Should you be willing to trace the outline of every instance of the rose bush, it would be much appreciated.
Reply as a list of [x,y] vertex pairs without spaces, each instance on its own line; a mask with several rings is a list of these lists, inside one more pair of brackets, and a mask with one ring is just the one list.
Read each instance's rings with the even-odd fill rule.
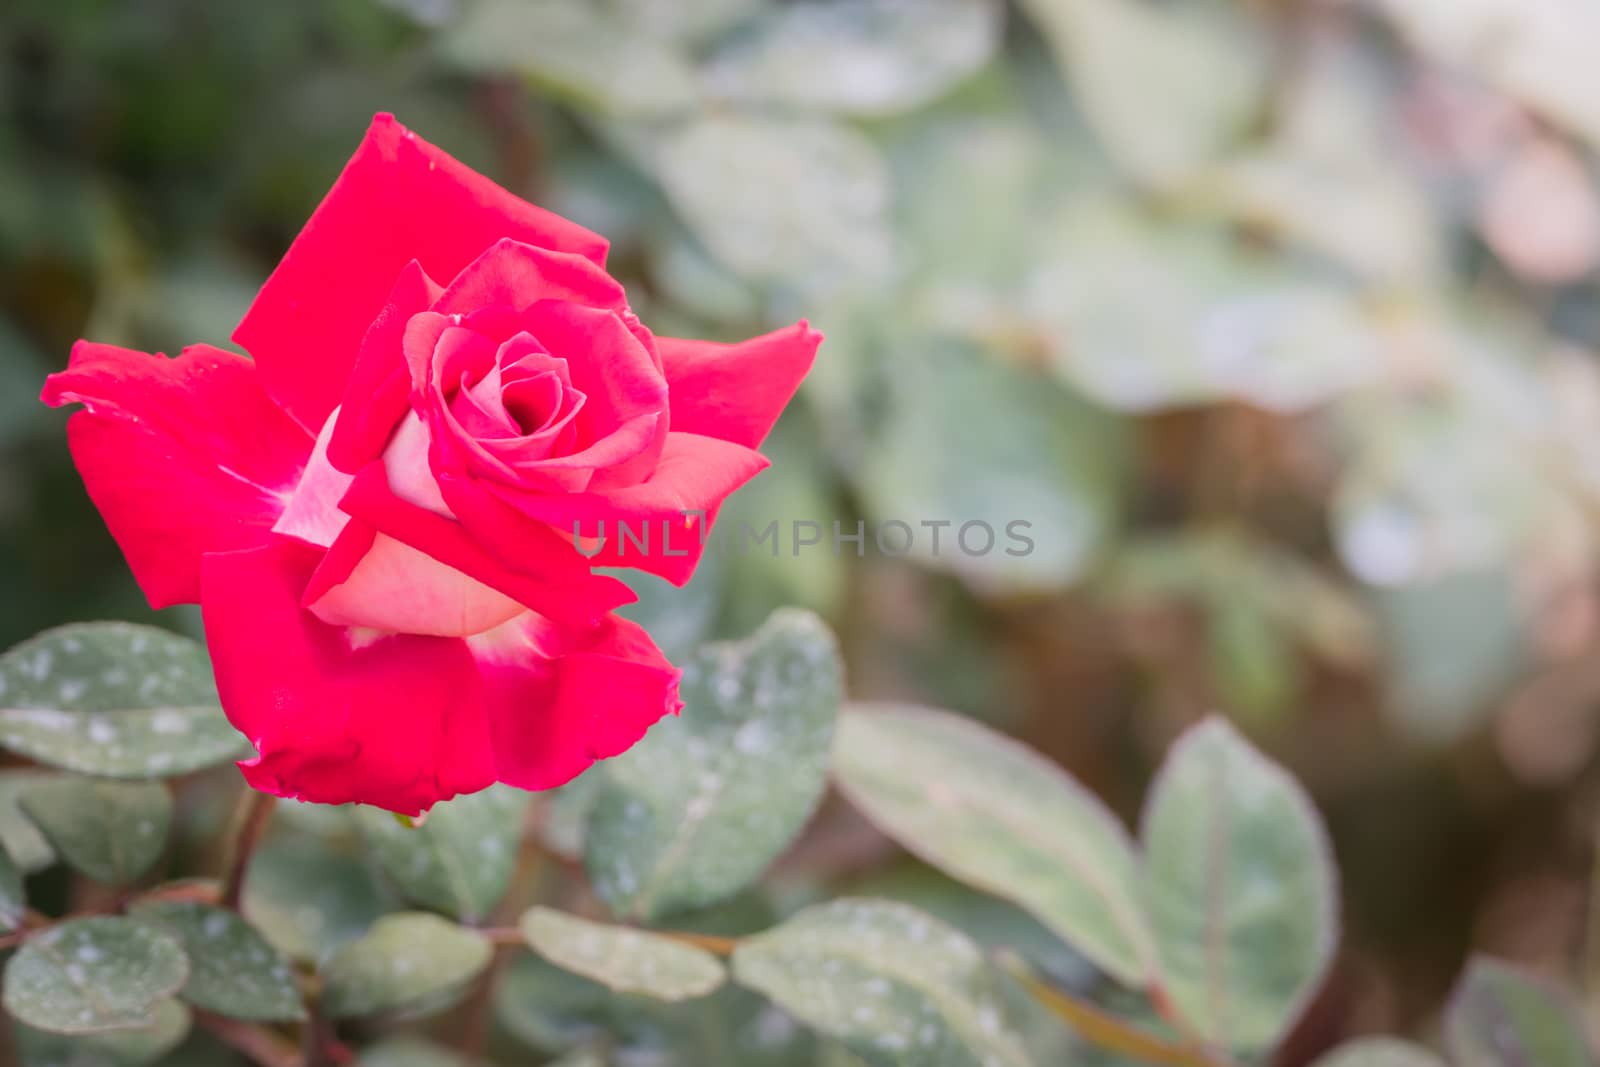
[[[632,744],[677,704],[677,672],[641,628],[612,614],[634,594],[596,567],[632,566],[682,584],[693,573],[707,527],[725,498],[765,466],[758,447],[810,366],[821,337],[804,323],[733,346],[653,336],[629,309],[623,287],[605,271],[605,239],[515,197],[381,114],[233,335],[255,359],[199,344],[173,359],[85,341],[43,390],[47,404],[83,403],[68,425],[71,450],[86,486],[153,606],[200,602],[224,708],[259,753],[241,766],[255,789],[322,803],[363,802],[410,814],[500,780],[529,790],[553,787]],[[644,534],[643,542],[615,537],[619,521]]]

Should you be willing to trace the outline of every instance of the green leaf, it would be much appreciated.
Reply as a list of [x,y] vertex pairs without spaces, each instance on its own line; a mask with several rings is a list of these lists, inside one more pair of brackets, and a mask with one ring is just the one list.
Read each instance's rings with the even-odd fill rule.
[[528,807],[529,793],[507,786],[498,785],[436,805],[421,826],[409,829],[383,810],[360,806],[355,815],[381,867],[410,902],[446,913],[465,922],[484,919],[507,891],[515,868],[524,813]]
[[892,250],[888,219],[890,190],[887,166],[873,143],[849,127],[819,119],[706,114],[667,134],[645,157],[677,211],[715,257],[750,282],[786,282],[814,292],[836,292],[883,279],[891,268]]
[[905,556],[960,576],[979,590],[1002,593],[1063,588],[1087,569],[1118,516],[1119,485],[1126,475],[1120,425],[1051,382],[991,359],[973,344],[944,337],[924,337],[892,348],[887,369],[891,401],[855,474],[874,528],[876,554]]
[[316,838],[297,836],[269,840],[254,854],[245,883],[244,912],[271,943],[293,959],[317,961],[359,937],[385,909],[385,899],[373,874],[363,862]]
[[603,984],[615,992],[641,994],[669,1002],[707,995],[721,985],[726,974],[719,960],[706,951],[659,934],[590,921],[547,908],[534,907],[521,916],[520,929],[531,948],[553,964]]
[[658,117],[688,110],[696,104],[699,92],[697,76],[687,57],[671,42],[604,4],[575,4],[565,0],[478,0],[440,41],[444,54],[455,63],[475,71],[514,71],[526,75],[536,86],[565,97],[577,105],[618,117]]
[[179,942],[159,928],[127,918],[100,917],[67,921],[28,939],[5,966],[2,1001],[6,1011],[30,1027],[52,1032],[74,1034],[155,1026],[157,1005],[178,991],[188,977],[188,963]]
[[95,880],[115,886],[130,883],[150,869],[162,856],[172,820],[173,801],[166,787],[160,783],[111,781],[71,777],[57,777],[30,785],[21,792],[19,802],[24,812],[38,827],[62,860]]
[[32,874],[51,866],[56,860],[55,852],[38,828],[22,811],[19,802],[22,792],[33,785],[57,777],[51,773],[24,769],[0,771],[0,844],[24,874]]
[[324,966],[323,1006],[330,1018],[337,1018],[405,1011],[422,1011],[446,1005],[486,968],[494,950],[484,935],[430,913],[395,913],[380,918],[362,938],[339,949]]
[[1471,962],[1447,1009],[1445,1024],[1446,1038],[1459,1067],[1502,1067],[1525,1064],[1541,1067],[1591,1067],[1595,1062],[1589,1051],[1581,1022],[1567,996],[1497,961],[1479,958]]
[[968,719],[948,712],[888,705],[853,705],[841,718],[834,753],[834,777],[841,790],[873,823],[918,857],[958,879],[1018,904],[1115,978],[1130,985],[1145,985],[1153,976],[1153,946],[1135,886],[1136,858],[1127,832],[1093,795],[1046,759],[1017,742]]
[[598,892],[618,912],[645,919],[705,905],[731,895],[753,882],[801,829],[821,798],[841,687],[841,669],[834,637],[814,614],[783,609],[747,640],[705,646],[685,667],[680,690],[685,706],[680,716],[663,719],[638,746],[597,768],[605,784],[591,814],[586,843],[585,864]]
[[359,1061],[360,1067],[472,1067],[474,1061],[431,1042],[412,1036],[399,1036],[387,1039],[374,1046],[362,1050]]
[[993,54],[1000,39],[1001,5],[991,0],[803,0],[771,9],[765,18],[716,55],[706,75],[716,95],[751,104],[869,116],[886,116],[918,107],[937,97],[982,66]]
[[122,623],[83,623],[48,630],[0,656],[0,745],[39,762],[77,772],[116,778],[150,778],[177,775],[240,758],[251,750],[220,710],[206,650],[196,642],[156,628]]
[[0,933],[8,933],[18,930],[22,925],[27,909],[27,903],[22,871],[4,848],[0,846]]
[[1210,161],[1231,142],[1242,137],[1259,114],[1271,70],[1271,49],[1260,24],[1223,0],[1196,0],[1180,4],[1156,4],[1133,0],[1024,0],[1023,6],[1050,43],[1084,113],[1111,155],[1134,179],[1163,186],[1182,178]]
[[493,994],[496,1017],[506,1030],[520,1041],[541,1052],[552,1053],[568,1049],[606,1034],[615,995],[598,983],[555,966],[538,956],[526,953],[514,959],[496,983]]
[[161,1060],[183,1042],[190,1030],[192,1021],[189,1010],[179,1000],[167,999],[157,1004],[154,1010],[155,1022],[148,1027],[74,1036],[44,1032],[19,1024],[14,1027],[18,1056],[21,1067],[143,1067]]
[[1312,1067],[1447,1067],[1441,1059],[1426,1048],[1394,1038],[1378,1037],[1358,1039],[1347,1043],[1318,1059]]
[[735,980],[766,995],[786,1011],[828,1035],[840,1039],[873,1064],[935,1063],[955,1067],[1025,1067],[1029,1061],[1018,1035],[1011,1031],[996,994],[994,978],[977,946],[962,933],[903,904],[865,899],[843,899],[806,909],[769,932],[743,942],[731,958]]
[[229,1017],[257,1021],[293,1021],[305,1018],[305,1009],[288,960],[241,917],[232,910],[186,901],[155,901],[136,906],[132,914],[162,926],[179,939],[191,963],[191,973],[180,996],[197,1007]]
[[1162,989],[1196,1034],[1223,1048],[1249,1052],[1270,1047],[1285,1031],[1323,978],[1337,937],[1337,896],[1331,851],[1320,818],[1300,787],[1221,719],[1210,719],[1190,730],[1174,744],[1146,799],[1141,836],[1145,851],[1142,889],[1160,957]]

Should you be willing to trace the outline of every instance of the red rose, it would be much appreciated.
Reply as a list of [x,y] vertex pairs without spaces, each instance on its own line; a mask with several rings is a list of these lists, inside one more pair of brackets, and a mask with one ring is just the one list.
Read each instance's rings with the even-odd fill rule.
[[[654,337],[629,310],[622,287],[604,271],[605,240],[511,195],[382,115],[259,295],[233,336],[256,360],[203,345],[173,359],[81,341],[42,393],[47,404],[84,403],[68,427],[79,472],[153,606],[201,602],[224,710],[260,753],[241,767],[254,788],[317,802],[363,802],[410,814],[499,780],[530,789],[550,788],[632,745],[663,714],[677,710],[677,674],[642,629],[610,613],[634,595],[594,566],[635,566],[683,584],[700,556],[703,530],[726,497],[766,465],[755,450],[810,367],[820,336],[803,324],[733,346]],[[615,536],[622,520],[648,542]]]

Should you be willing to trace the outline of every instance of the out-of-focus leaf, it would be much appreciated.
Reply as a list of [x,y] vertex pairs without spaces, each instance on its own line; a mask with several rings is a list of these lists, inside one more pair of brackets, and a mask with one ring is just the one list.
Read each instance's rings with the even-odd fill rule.
[[[824,460],[817,430],[808,422],[794,415],[784,419],[761,447],[773,465],[727,501],[712,532],[708,555],[717,556],[725,585],[737,594],[725,597],[716,623],[719,635],[741,634],[757,627],[775,610],[790,606],[807,608],[826,618],[836,617],[848,588],[849,570],[846,558],[858,552],[854,545],[841,539],[856,532],[848,521],[830,518],[840,513],[833,473]],[[833,523],[838,521],[841,540],[835,543]],[[800,545],[814,535],[816,544]]]
[[1498,88],[1592,143],[1600,146],[1600,69],[1593,61],[1590,43],[1600,38],[1600,10],[1583,0],[1549,0],[1534,5],[1517,0],[1369,0],[1372,6],[1382,11],[1421,51],[1451,67],[1473,71]]
[[1345,563],[1357,576],[1374,585],[1397,586],[1436,580],[1447,575],[1503,565],[1551,530],[1577,522],[1571,488],[1553,469],[1565,460],[1555,397],[1538,375],[1537,342],[1519,325],[1490,318],[1472,319],[1428,312],[1398,318],[1390,327],[1390,344],[1410,363],[1409,374],[1434,386],[1427,390],[1375,390],[1348,398],[1334,413],[1348,457],[1332,502],[1336,544]]
[[83,773],[119,778],[150,778],[182,774],[247,755],[249,747],[221,713],[206,650],[198,643],[157,628],[123,623],[82,623],[52,629],[17,646],[0,657],[0,745],[34,760]]
[[1201,225],[1161,225],[1117,204],[1096,199],[1073,204],[1060,219],[1061,254],[1038,265],[1024,298],[1028,316],[1042,332],[1058,373],[1092,398],[1114,409],[1142,412],[1236,399],[1275,411],[1299,412],[1375,379],[1381,369],[1382,350],[1376,332],[1355,296],[1332,276],[1308,265],[1243,252],[1220,230]]
[[479,0],[470,6],[465,17],[442,37],[441,46],[447,58],[474,71],[512,71],[522,73],[542,88],[571,98],[575,103],[619,117],[648,117],[685,111],[695,103],[698,92],[696,71],[671,41],[650,33],[607,3],[571,3],[566,0]]
[[1431,580],[1376,591],[1375,598],[1390,658],[1388,712],[1405,734],[1432,744],[1446,744],[1481,726],[1496,706],[1496,699],[1525,667],[1528,652],[1512,575],[1503,568],[1453,573]]
[[475,1061],[432,1042],[413,1036],[400,1036],[386,1039],[371,1047],[362,1050],[359,1061],[360,1067],[474,1067]]
[[590,921],[547,908],[536,907],[523,914],[519,927],[531,948],[552,963],[600,983],[617,992],[646,995],[669,1002],[707,995],[721,985],[725,976],[723,965],[710,953],[686,943],[649,932]]
[[113,885],[129,884],[152,867],[164,852],[173,814],[173,801],[166,787],[159,783],[106,781],[64,776],[41,781],[25,788],[18,799],[23,811],[39,828],[56,853],[71,866],[98,881]]
[[686,706],[678,717],[664,719],[632,750],[602,765],[604,786],[589,820],[584,861],[599,893],[620,913],[645,918],[701,906],[732,895],[756,879],[799,831],[820,800],[841,689],[841,670],[833,634],[811,613],[789,610],[778,612],[748,640],[706,646],[685,667],[680,691]]
[[727,561],[724,553],[712,551],[705,554],[690,581],[683,587],[675,586],[665,580],[638,570],[629,570],[615,575],[628,584],[639,598],[635,603],[623,606],[618,613],[646,628],[658,646],[674,662],[688,657],[709,634],[715,621],[726,584]]
[[1373,281],[1406,284],[1436,280],[1445,264],[1436,209],[1403,158],[1393,151],[1395,102],[1387,93],[1386,72],[1364,52],[1326,40],[1304,57],[1278,106],[1273,138],[1258,148],[1227,159],[1209,176],[1207,187],[1225,211],[1260,230],[1324,255]]
[[909,110],[931,100],[988,61],[1000,40],[1001,5],[991,0],[802,0],[774,8],[764,19],[716,55],[708,71],[708,81],[718,94],[744,103],[834,111],[852,115],[881,116]]
[[324,983],[322,1005],[330,1018],[419,1011],[445,1006],[487,966],[492,955],[492,944],[480,933],[429,913],[394,913],[380,918],[363,937],[338,949],[322,968]]
[[541,1052],[552,1053],[572,1048],[599,1036],[605,1032],[615,994],[599,983],[560,968],[535,955],[521,955],[508,966],[495,984],[493,995],[496,1017],[505,1028],[520,1041]]
[[1379,1037],[1358,1039],[1345,1044],[1317,1060],[1313,1067],[1445,1067],[1444,1061],[1427,1049],[1399,1039]]
[[8,1013],[29,1026],[56,1033],[77,1034],[156,1026],[158,1006],[182,987],[188,975],[189,965],[177,940],[157,927],[126,918],[99,917],[67,921],[27,940],[9,960],[4,971],[3,1006]]
[[813,292],[839,292],[883,280],[892,265],[892,239],[888,228],[889,184],[887,168],[874,144],[846,126],[819,119],[742,116],[729,114],[698,117],[663,137],[650,156],[650,165],[677,211],[714,256],[752,283],[789,283]]
[[23,878],[24,873],[4,848],[0,846],[0,933],[8,933],[21,928],[27,909],[27,904]]
[[198,1008],[235,1018],[262,1021],[291,1021],[305,1018],[305,1007],[288,961],[237,913],[227,909],[187,901],[152,901],[135,906],[133,915],[158,924],[179,939],[191,964],[190,975],[180,995]]
[[1127,832],[1095,797],[1054,765],[1014,740],[952,713],[909,707],[855,704],[841,719],[834,754],[834,778],[852,802],[881,829],[919,857],[956,878],[1019,904],[1115,978],[1132,985],[1144,985],[1153,975],[1151,932],[1140,913],[1135,880],[1136,859]]
[[1054,385],[988,357],[969,343],[946,338],[905,339],[888,357],[889,405],[855,474],[870,516],[868,552],[904,556],[961,576],[980,591],[1007,593],[1064,588],[1086,568],[1119,514],[1118,490],[1127,451],[1117,423]]
[[1023,1043],[1005,1018],[995,990],[995,979],[977,946],[960,932],[903,904],[847,898],[806,909],[771,931],[742,943],[732,956],[735,980],[763,993],[799,1019],[844,1042],[871,1064],[934,1063],[951,1065],[1025,1067],[1029,1062]]
[[1243,135],[1258,117],[1270,72],[1271,49],[1262,24],[1234,5],[1216,0],[1176,4],[1151,3],[1146,0],[1026,0],[1022,6],[1049,40],[1071,88],[1099,137],[1128,174],[1141,181],[1164,185],[1185,177]]
[[462,921],[483,920],[506,892],[514,871],[523,821],[530,796],[524,791],[499,785],[436,805],[420,827],[405,827],[387,811],[361,806],[356,813],[363,832],[381,866],[410,902],[442,911]]
[[1213,718],[1191,729],[1175,743],[1152,786],[1142,818],[1141,837],[1145,852],[1141,886],[1159,955],[1162,990],[1198,1035],[1224,1048],[1248,1052],[1269,1048],[1287,1029],[1320,982],[1331,959],[1337,936],[1337,893],[1331,853],[1320,818],[1297,783],[1240,737],[1224,720]]
[[253,856],[245,883],[244,913],[275,947],[294,959],[316,961],[361,935],[385,909],[385,902],[372,871],[360,861],[315,838],[298,836],[269,839]]
[[54,850],[33,822],[22,811],[19,804],[20,796],[25,789],[55,776],[48,773],[29,770],[0,770],[0,844],[23,874],[33,874],[53,864],[56,858]]
[[1501,963],[1481,958],[1473,960],[1455,993],[1446,1014],[1445,1027],[1450,1048],[1460,1067],[1504,1067],[1508,1064],[1535,1064],[1539,1067],[1590,1067],[1594,1064],[1579,1017],[1564,995]]
[[191,1013],[182,1003],[168,998],[154,1007],[154,1023],[147,1027],[73,1036],[42,1031],[18,1024],[13,1027],[19,1067],[140,1067],[160,1061],[184,1040],[191,1028]]

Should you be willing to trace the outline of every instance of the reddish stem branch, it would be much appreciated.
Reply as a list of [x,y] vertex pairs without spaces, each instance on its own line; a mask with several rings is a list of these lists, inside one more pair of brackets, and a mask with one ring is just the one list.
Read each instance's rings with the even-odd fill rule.
[[219,901],[222,906],[235,911],[239,910],[247,870],[255,849],[266,828],[276,804],[276,797],[249,789],[243,800]]

